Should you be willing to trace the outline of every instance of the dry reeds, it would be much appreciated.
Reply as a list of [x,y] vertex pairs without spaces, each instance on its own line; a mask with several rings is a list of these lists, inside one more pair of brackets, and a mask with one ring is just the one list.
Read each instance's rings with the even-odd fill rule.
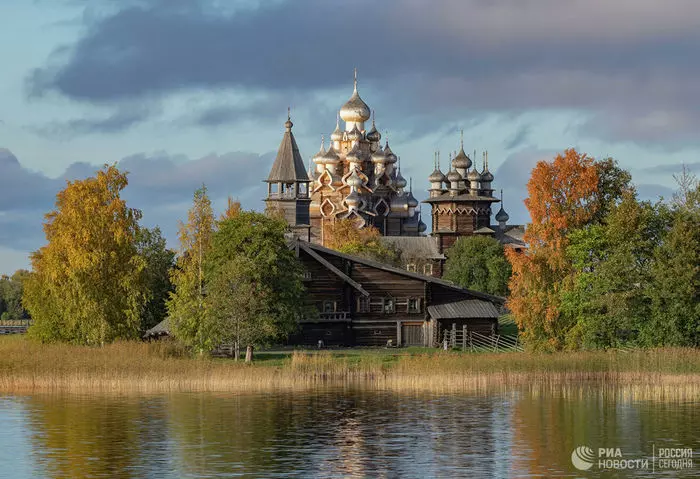
[[452,392],[531,387],[544,388],[587,383],[603,386],[630,385],[637,394],[662,397],[674,394],[692,398],[700,396],[700,351],[692,349],[661,349],[626,352],[585,352],[550,354],[507,353],[497,354],[477,354],[442,352],[415,354],[369,350],[350,354],[338,352],[295,352],[280,363],[261,361],[253,365],[205,358],[191,358],[173,344],[126,342],[95,348],[58,344],[44,345],[32,342],[23,337],[0,338],[0,392],[40,391],[146,393],[186,391],[221,391],[244,392],[356,385],[368,388],[413,391]]

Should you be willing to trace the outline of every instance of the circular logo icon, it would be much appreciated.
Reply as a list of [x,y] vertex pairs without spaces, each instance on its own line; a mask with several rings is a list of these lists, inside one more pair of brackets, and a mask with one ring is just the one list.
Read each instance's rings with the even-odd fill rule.
[[580,446],[572,451],[571,458],[572,464],[579,470],[589,470],[593,465],[595,461],[595,455],[594,450],[586,446]]

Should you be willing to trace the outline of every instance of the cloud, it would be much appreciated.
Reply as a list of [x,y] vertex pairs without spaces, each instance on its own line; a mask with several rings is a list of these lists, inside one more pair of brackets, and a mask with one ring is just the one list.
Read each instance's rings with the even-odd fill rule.
[[[100,104],[216,88],[286,94],[324,91],[346,85],[353,65],[360,68],[361,80],[379,90],[403,121],[465,109],[509,110],[558,108],[591,110],[600,116],[584,132],[634,141],[675,141],[679,136],[693,142],[700,100],[697,63],[687,60],[698,56],[700,41],[700,3],[694,0],[616,0],[572,0],[564,3],[556,0],[442,0],[427,4],[418,0],[357,1],[341,11],[336,2],[309,0],[262,2],[254,7],[220,7],[222,2],[142,0],[110,4],[107,13],[91,16],[83,35],[72,44],[61,46],[46,64],[30,73],[27,85],[34,96],[57,92],[72,99]],[[219,107],[202,112],[196,122],[204,126],[229,122],[236,117],[236,110]]]
[[66,121],[56,121],[36,127],[32,127],[31,129],[43,136],[59,139],[68,139],[78,135],[93,134],[106,134],[120,132],[145,121],[151,116],[153,110],[142,106],[137,107],[120,107],[106,116],[89,118],[78,118]]
[[[217,214],[223,211],[228,195],[240,200],[245,208],[260,210],[266,189],[261,180],[261,171],[268,171],[274,158],[274,153],[260,155],[243,152],[233,152],[222,154],[211,154],[195,159],[161,152],[156,154],[137,154],[125,158],[118,163],[118,168],[129,172],[129,184],[122,194],[129,206],[142,210],[144,217],[144,224],[148,226],[160,226],[172,248],[177,246],[177,221],[186,219],[187,210],[190,206],[194,190],[206,184]],[[99,166],[82,163],[73,163],[60,178],[50,178],[40,173],[32,172],[23,167],[15,156],[7,150],[0,149],[0,249],[29,253],[42,245],[45,241],[42,231],[43,215],[52,209],[56,193],[64,187],[66,180],[80,179],[93,175]]]

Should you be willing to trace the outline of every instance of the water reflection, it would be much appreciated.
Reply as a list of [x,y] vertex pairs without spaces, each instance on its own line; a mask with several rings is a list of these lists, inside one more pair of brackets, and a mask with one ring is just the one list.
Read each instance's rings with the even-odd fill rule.
[[[583,477],[570,466],[570,454],[575,446],[617,447],[638,457],[651,451],[651,445],[697,447],[699,419],[694,402],[629,400],[619,389],[580,388],[540,389],[533,388],[492,395],[415,395],[363,390],[335,390],[259,395],[187,394],[148,397],[52,396],[0,397],[0,458],[9,477],[221,477],[225,476],[284,477]],[[591,470],[584,477],[605,477]],[[628,477],[643,476],[637,471]]]

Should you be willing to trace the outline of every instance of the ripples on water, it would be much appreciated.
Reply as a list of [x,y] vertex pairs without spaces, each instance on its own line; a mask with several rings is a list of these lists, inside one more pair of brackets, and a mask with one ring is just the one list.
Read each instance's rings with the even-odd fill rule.
[[[699,415],[695,401],[640,398],[621,389],[605,390],[587,387],[567,388],[527,389],[488,395],[417,395],[353,389],[242,395],[204,393],[138,397],[41,395],[0,398],[0,477],[22,478],[37,477],[238,477],[608,477],[597,472],[576,472],[569,458],[575,446],[618,447],[631,458],[649,457],[653,446],[698,448]],[[695,471],[686,471],[685,477],[695,477]],[[627,477],[643,477],[639,470]],[[670,472],[664,477],[684,477]]]

